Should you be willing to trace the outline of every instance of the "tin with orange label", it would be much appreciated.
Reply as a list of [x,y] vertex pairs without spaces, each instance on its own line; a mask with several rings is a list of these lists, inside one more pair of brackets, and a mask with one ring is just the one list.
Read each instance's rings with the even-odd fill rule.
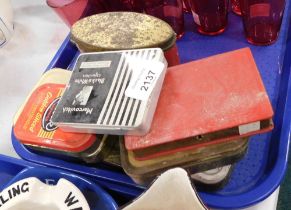
[[15,120],[14,130],[16,138],[23,144],[33,150],[54,154],[61,154],[67,157],[73,157],[88,162],[96,162],[102,160],[108,153],[111,147],[109,144],[113,144],[113,141],[107,141],[107,135],[98,135],[83,133],[78,133],[64,132],[52,123],[50,119],[61,96],[65,87],[65,84],[44,83],[40,82],[41,85],[36,87],[27,100],[25,105],[21,109]]

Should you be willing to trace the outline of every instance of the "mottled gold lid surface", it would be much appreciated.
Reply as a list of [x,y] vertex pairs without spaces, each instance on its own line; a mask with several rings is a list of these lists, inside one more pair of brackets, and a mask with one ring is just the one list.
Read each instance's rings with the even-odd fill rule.
[[155,17],[139,13],[131,12],[110,12],[89,16],[78,21],[72,26],[71,33],[71,40],[84,48],[95,49],[98,51],[107,50],[114,50],[133,49],[155,47],[163,46],[172,41],[175,34],[170,25],[163,21]]

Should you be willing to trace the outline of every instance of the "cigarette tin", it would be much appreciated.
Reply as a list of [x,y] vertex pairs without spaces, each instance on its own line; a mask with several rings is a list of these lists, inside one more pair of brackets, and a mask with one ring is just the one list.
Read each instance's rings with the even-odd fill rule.
[[143,49],[124,51],[114,51],[94,53],[88,53],[80,54],[74,67],[71,79],[52,117],[52,121],[61,128],[67,131],[119,135],[127,134],[144,135],[149,130],[165,75],[167,67],[167,63],[164,57],[162,50],[158,48]]
[[106,143],[107,135],[99,135],[83,133],[75,133],[63,132],[51,122],[51,117],[60,98],[65,88],[65,84],[69,80],[71,73],[65,70],[57,69],[45,73],[33,89],[25,103],[19,110],[15,116],[14,122],[14,132],[19,141],[27,147],[36,151],[41,151],[45,153],[56,154],[64,154],[64,156],[73,157],[89,162],[93,162],[98,161],[104,158],[108,152],[111,146]]

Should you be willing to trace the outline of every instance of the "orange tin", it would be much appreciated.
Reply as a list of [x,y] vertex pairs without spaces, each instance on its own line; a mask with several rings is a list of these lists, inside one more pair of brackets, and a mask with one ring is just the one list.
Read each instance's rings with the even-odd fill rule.
[[78,152],[83,151],[87,149],[93,144],[96,139],[96,136],[92,134],[74,133],[64,132],[56,127],[50,120],[50,119],[62,93],[66,85],[60,84],[44,84],[37,88],[31,95],[23,109],[21,114],[16,122],[14,129],[16,137],[24,144],[35,145],[42,147],[47,147],[59,150],[63,150],[73,152]]

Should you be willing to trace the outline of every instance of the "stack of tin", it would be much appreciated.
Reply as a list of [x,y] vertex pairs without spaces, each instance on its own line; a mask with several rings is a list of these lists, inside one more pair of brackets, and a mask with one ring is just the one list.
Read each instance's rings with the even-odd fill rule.
[[121,148],[121,159],[124,170],[138,183],[147,184],[157,175],[168,168],[180,166],[186,169],[191,173],[199,172],[234,163],[242,157],[247,150],[248,136],[268,131],[273,128],[272,119],[273,111],[252,55],[249,48],[243,49],[168,68],[167,72],[150,132],[143,136],[134,136],[126,135],[124,140],[120,140]]
[[121,167],[137,183],[147,185],[158,175],[170,168],[182,167],[188,170],[194,182],[202,186],[207,183],[209,189],[215,189],[226,181],[235,163],[243,157],[248,147],[248,138],[252,135],[269,131],[273,128],[272,118],[273,114],[272,107],[250,50],[247,48],[226,53],[180,65],[176,45],[176,35],[168,24],[154,17],[143,14],[126,12],[112,12],[95,15],[82,19],[74,24],[71,31],[71,40],[82,52],[77,59],[72,72],[65,70],[55,69],[45,73],[15,117],[14,132],[19,141],[33,151],[49,155],[56,155],[61,158],[71,158],[89,163],[105,162]]

